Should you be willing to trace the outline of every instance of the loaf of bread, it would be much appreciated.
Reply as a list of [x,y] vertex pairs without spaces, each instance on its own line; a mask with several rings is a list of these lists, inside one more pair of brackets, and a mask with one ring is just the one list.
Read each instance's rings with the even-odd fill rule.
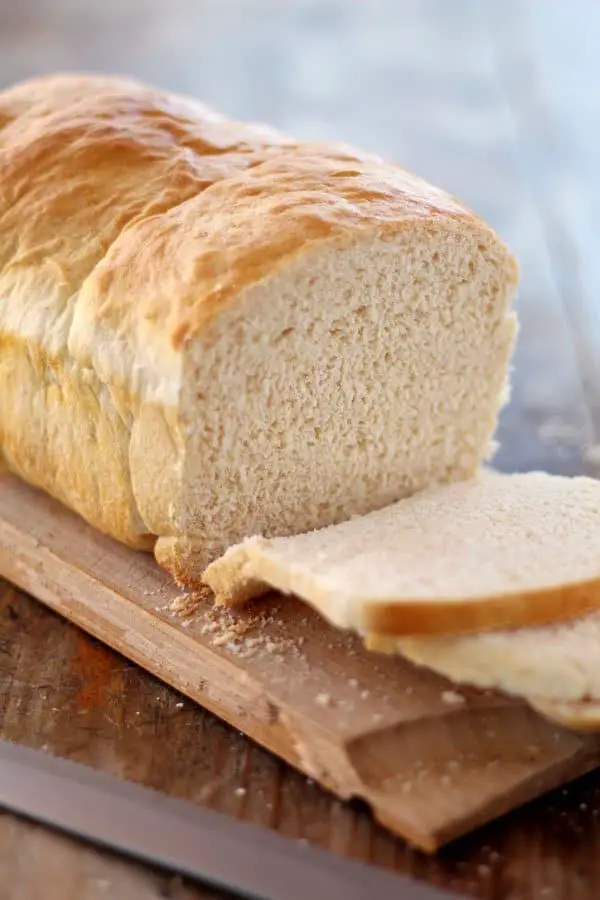
[[506,376],[516,328],[509,306],[517,282],[517,265],[492,230],[453,198],[392,164],[343,146],[301,144],[269,128],[229,121],[199,103],[121,79],[59,76],[30,81],[0,94],[0,450],[11,471],[56,497],[101,530],[132,547],[148,549],[184,583],[194,584],[206,563],[249,534],[290,535],[335,523],[385,506],[425,486],[468,478],[488,454],[499,408],[506,398]]
[[[367,635],[387,636],[464,634],[486,629],[570,619],[600,607],[600,482],[586,477],[568,478],[540,473],[507,475],[484,469],[476,477],[460,483],[428,489],[371,514],[304,535],[271,539],[253,537],[234,547],[207,568],[204,578],[221,602],[236,604],[273,588],[302,597],[335,625]],[[435,641],[415,638],[399,645],[412,659],[432,666],[460,682],[469,670],[469,646],[484,667],[487,657],[487,644],[467,637]],[[497,646],[496,637],[489,637],[489,648]],[[446,668],[444,646],[450,647]]]

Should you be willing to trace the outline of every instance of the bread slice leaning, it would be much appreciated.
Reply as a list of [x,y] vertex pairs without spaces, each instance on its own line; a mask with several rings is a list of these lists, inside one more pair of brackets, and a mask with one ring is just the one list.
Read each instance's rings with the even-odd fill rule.
[[[234,547],[205,571],[204,579],[223,603],[240,603],[270,587],[302,597],[337,627],[353,629],[361,633],[394,636],[467,633],[485,629],[543,623],[575,617],[600,607],[600,482],[584,477],[572,479],[540,473],[507,475],[483,470],[477,477],[466,482],[429,489],[376,512],[321,530],[290,538],[265,539],[256,536]],[[444,646],[443,639],[437,644],[414,644],[414,657],[427,651],[438,666]],[[489,648],[473,639],[472,648],[481,648],[483,657],[497,645],[493,636],[488,637]],[[464,657],[451,646],[450,659]]]
[[397,639],[371,635],[366,642],[370,649],[391,653],[396,651],[413,662],[431,669],[455,682],[485,688],[499,689],[507,693],[523,697],[537,711],[560,724],[582,731],[600,730],[600,614],[596,612],[572,621],[544,626],[485,632],[476,635],[419,637]]

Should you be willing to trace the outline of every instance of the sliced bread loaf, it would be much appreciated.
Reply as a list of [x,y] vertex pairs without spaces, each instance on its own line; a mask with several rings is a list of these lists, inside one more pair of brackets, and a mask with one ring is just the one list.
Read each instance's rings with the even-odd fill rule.
[[98,76],[37,78],[0,94],[0,453],[12,471],[58,498],[97,527],[131,546],[148,548],[183,582],[193,582],[212,559],[249,534],[294,534],[364,514],[431,484],[470,477],[489,453],[516,329],[509,307],[517,281],[517,265],[493,231],[452,197],[391,163],[344,146],[300,143],[265,127],[231,121],[195,101],[129,81]]
[[[569,619],[600,607],[600,482],[584,477],[571,479],[539,473],[508,475],[485,470],[467,482],[426,490],[379,511],[322,530],[288,538],[266,539],[256,536],[232,548],[205,571],[204,579],[222,602],[238,603],[265,591],[268,586],[303,597],[336,626],[379,635],[449,634]],[[501,638],[489,637],[487,645],[463,638],[484,663],[487,652],[508,653]],[[439,668],[444,641],[433,644],[406,644],[415,659],[426,652]],[[450,660],[464,660],[451,641]]]

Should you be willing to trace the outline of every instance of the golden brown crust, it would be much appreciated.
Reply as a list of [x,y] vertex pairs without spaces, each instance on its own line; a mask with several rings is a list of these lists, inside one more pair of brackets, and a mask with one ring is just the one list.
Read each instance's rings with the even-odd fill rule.
[[[0,396],[2,403],[0,442],[10,468],[71,506],[99,528],[132,545],[150,548],[154,543],[138,513],[132,491],[129,454],[132,409],[139,407],[139,400],[97,376],[92,347],[85,347],[76,366],[67,342],[74,337],[73,323],[85,284],[108,249],[133,221],[155,216],[199,193],[210,184],[247,166],[264,147],[287,143],[287,139],[261,126],[232,123],[198,103],[153,90],[132,81],[98,77],[59,76],[27,82],[0,95]],[[170,445],[166,436],[162,445],[152,444],[164,458]],[[150,438],[138,427],[142,443]],[[142,417],[142,426],[152,418],[150,413]]]
[[[0,237],[0,286],[4,296],[15,294],[22,298],[24,309],[20,320],[12,307],[7,330],[19,331],[19,326],[27,327],[48,345],[57,352],[64,348],[68,323],[62,320],[74,315],[87,280],[94,280],[94,270],[119,238],[131,243],[125,231],[194,197],[216,182],[246,168],[266,150],[286,142],[285,138],[263,127],[230,122],[198,103],[126,81],[65,76],[26,83],[0,95],[1,148],[0,165]],[[93,292],[98,304],[87,309],[92,316],[105,309],[107,299]],[[144,315],[135,289],[126,302]],[[137,267],[138,278],[145,282],[152,273]],[[53,326],[60,320],[61,337],[53,335]],[[171,302],[168,294],[162,301],[168,306]]]
[[[338,146],[304,145],[263,152],[249,167],[214,183],[210,188],[172,208],[162,216],[134,223],[112,246],[90,280],[83,299],[84,306],[105,330],[124,329],[128,338],[135,341],[140,333],[140,322],[152,322],[155,333],[178,350],[185,339],[196,337],[215,313],[247,287],[263,278],[282,262],[318,241],[335,240],[347,243],[360,235],[393,233],[414,220],[454,219],[459,227],[472,228],[477,221],[452,198],[402,170]],[[482,242],[497,240],[479,221]],[[152,275],[143,280],[142,271]]]
[[[284,258],[319,240],[392,232],[415,220],[454,219],[459,227],[477,228],[483,241],[498,241],[489,228],[444,192],[378,157],[338,145],[296,144],[269,128],[229,121],[197,102],[114,78],[59,76],[28,82],[0,95],[2,157],[0,178],[6,189],[0,204],[0,231],[5,241],[0,257],[0,280],[21,293],[30,287],[23,268],[31,269],[31,292],[61,292],[61,303],[77,313],[70,347],[80,361],[96,363],[93,344],[107,332],[118,332],[121,341],[156,345],[158,360],[200,330],[217,308],[274,268]],[[127,379],[127,366],[120,372],[115,348],[106,354],[111,376]]]
[[[3,237],[0,261],[5,282],[8,272],[51,260],[55,280],[68,283],[73,304],[84,280],[127,226],[161,213],[201,193],[208,186],[245,168],[264,150],[286,140],[267,129],[230,122],[199,104],[117,79],[63,77],[31,82],[0,95],[1,144],[0,177],[3,188],[0,209],[0,231]],[[128,301],[137,306],[135,296]],[[42,285],[42,273],[36,273]]]
[[594,579],[587,582],[553,586],[536,591],[516,592],[495,597],[456,599],[438,598],[435,604],[427,604],[420,600],[389,601],[365,606],[363,612],[363,625],[369,635],[368,642],[370,649],[383,649],[387,638],[400,635],[463,634],[476,633],[482,630],[545,624],[573,619],[600,608],[600,580]]

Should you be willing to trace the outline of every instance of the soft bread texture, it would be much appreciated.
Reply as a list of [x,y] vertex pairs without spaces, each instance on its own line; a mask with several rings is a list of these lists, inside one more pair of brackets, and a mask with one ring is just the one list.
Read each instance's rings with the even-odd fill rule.
[[468,478],[489,453],[498,411],[506,398],[506,376],[516,325],[509,308],[518,277],[515,262],[492,230],[448,194],[375,157],[341,146],[301,144],[269,128],[230,121],[198,103],[118,78],[59,76],[32,81],[0,94],[0,449],[11,470],[61,500],[98,528],[134,547],[150,549],[182,582],[195,583],[206,563],[249,534],[289,535],[328,525],[385,506],[428,485]]
[[[206,570],[204,579],[222,603],[243,602],[271,587],[301,596],[336,626],[379,636],[370,643],[388,636],[458,633],[567,619],[600,607],[600,482],[584,477],[571,479],[539,473],[505,475],[485,469],[469,481],[426,490],[376,512],[318,531],[293,537],[270,539],[254,537],[232,548]],[[515,665],[507,662],[515,651],[533,678],[530,693],[543,677],[553,679],[558,671],[544,642],[538,645],[535,632],[519,632],[519,637],[494,635],[428,640],[409,639],[400,645],[404,654],[460,681],[469,680],[470,662],[479,673],[491,659],[490,682],[510,691]],[[572,668],[576,674],[579,634],[572,640]],[[570,694],[562,697],[549,688],[546,697],[571,700]],[[545,676],[538,672],[537,660],[546,664]],[[518,668],[519,690],[523,688],[522,673]]]

